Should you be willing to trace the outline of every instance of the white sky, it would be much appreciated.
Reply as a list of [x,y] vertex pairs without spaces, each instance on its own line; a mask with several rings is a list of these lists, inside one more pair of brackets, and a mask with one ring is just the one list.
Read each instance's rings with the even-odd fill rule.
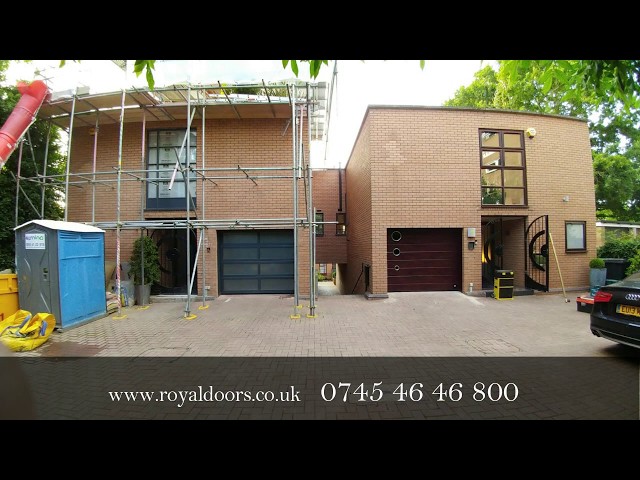
[[[313,142],[311,159],[313,167],[331,167],[344,166],[348,159],[367,107],[372,104],[399,105],[421,105],[438,106],[451,97],[459,87],[471,83],[474,73],[488,63],[495,65],[493,61],[467,60],[441,60],[427,61],[424,70],[420,69],[418,60],[365,60],[338,60],[338,72],[331,113],[326,162],[323,142]],[[50,80],[50,88],[55,91],[73,89],[78,86],[89,86],[92,93],[118,90],[124,86],[147,86],[144,75],[137,79],[130,70],[126,75],[110,60],[84,60],[78,63],[68,61],[64,68],[58,68],[60,62],[51,60],[26,63],[12,63],[7,74],[7,83],[13,83],[18,79],[31,80],[37,78],[36,70]],[[290,69],[284,70],[281,60],[181,60],[156,63],[155,80],[157,86],[189,81],[196,83],[264,81],[279,81],[295,78]],[[333,70],[333,61],[323,67],[317,81],[329,81]],[[303,62],[300,66],[299,78],[309,80],[308,65]]]

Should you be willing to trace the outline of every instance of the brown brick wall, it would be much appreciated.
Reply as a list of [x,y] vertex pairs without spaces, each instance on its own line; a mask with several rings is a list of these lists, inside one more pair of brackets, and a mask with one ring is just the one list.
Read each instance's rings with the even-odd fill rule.
[[[206,121],[205,148],[205,167],[292,167],[292,129],[288,128],[283,136],[287,119],[217,119]],[[197,212],[191,212],[191,218],[214,220],[236,220],[293,217],[292,179],[256,179],[257,185],[245,178],[214,180],[217,184],[197,179]],[[121,194],[121,221],[162,218],[185,218],[185,211],[147,211],[141,214],[141,202],[144,198],[143,182],[122,173]],[[94,136],[89,134],[89,127],[76,127],[72,139],[71,173],[92,173]],[[96,159],[97,171],[111,171],[118,161],[118,125],[104,125],[99,127]],[[142,123],[124,123],[122,170],[145,169],[142,157]],[[82,188],[70,186],[68,221],[92,222],[92,185],[83,183]],[[95,221],[116,221],[116,182],[96,186]],[[206,284],[211,286],[210,294],[217,297],[217,242],[215,229],[207,229],[206,236],[210,251],[204,250],[206,261]],[[300,229],[299,256],[300,294],[309,296],[309,274],[308,229]],[[130,257],[133,242],[140,231],[123,231],[121,238],[121,261],[127,261]],[[197,133],[197,168],[203,168],[202,141],[202,123],[197,114],[193,123]],[[185,121],[167,122],[152,122],[147,119],[146,130],[185,128]],[[106,258],[115,260],[115,232],[106,232]],[[298,182],[299,196],[299,217],[306,217],[304,182],[301,178]],[[251,176],[270,175],[291,176],[291,170],[250,172]],[[208,172],[208,175],[244,177],[243,172]],[[198,268],[198,282],[199,294],[205,283],[202,278],[202,268]],[[115,173],[98,177],[97,180],[116,179]],[[205,200],[205,212],[203,217],[202,210],[203,196]],[[309,149],[306,145],[305,158],[309,158]]]
[[[326,169],[324,170],[313,170],[313,199],[314,207],[323,212],[325,221],[335,221],[339,206],[339,181],[338,176],[342,174],[343,205],[342,206],[344,212],[346,208],[344,199],[346,188],[344,173],[344,169]],[[336,235],[336,228],[334,224],[325,225],[323,236],[318,236],[316,240],[316,263],[347,263],[347,243],[345,235]]]
[[[371,293],[387,293],[386,252],[386,231],[388,227],[407,228],[463,228],[463,291],[467,291],[468,284],[481,285],[481,249],[467,250],[466,227],[476,227],[480,246],[481,216],[522,215],[531,221],[539,215],[548,214],[565,285],[569,288],[580,288],[588,285],[588,260],[595,255],[595,197],[588,128],[585,122],[565,118],[509,112],[433,108],[369,107],[347,167],[350,222],[357,228],[350,228],[348,276],[350,280],[365,257],[372,260]],[[538,131],[534,139],[525,138],[526,170],[528,189],[528,206],[512,208],[482,208],[480,204],[480,170],[478,130],[484,128],[524,130],[532,126]],[[587,252],[567,254],[564,249],[564,220],[585,220],[587,224]],[[557,266],[553,261],[550,272],[550,288],[554,290],[561,288]],[[561,201],[564,195],[569,195],[570,202]],[[365,227],[371,218],[371,228]]]
[[372,151],[371,125],[365,122],[361,129],[356,143],[351,154],[348,167],[345,173],[347,189],[347,207],[348,211],[347,224],[347,243],[348,263],[345,269],[339,267],[340,283],[340,289],[343,294],[364,293],[364,279],[359,277],[364,264],[371,264],[372,258]]

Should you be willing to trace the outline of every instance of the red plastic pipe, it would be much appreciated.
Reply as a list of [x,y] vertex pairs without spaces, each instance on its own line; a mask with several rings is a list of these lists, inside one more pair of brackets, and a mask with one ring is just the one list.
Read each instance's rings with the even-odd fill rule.
[[40,107],[49,94],[48,88],[44,82],[40,80],[36,80],[29,84],[23,82],[19,82],[17,87],[22,96],[0,130],[0,168],[2,168],[9,157],[16,147],[19,140],[34,120]]

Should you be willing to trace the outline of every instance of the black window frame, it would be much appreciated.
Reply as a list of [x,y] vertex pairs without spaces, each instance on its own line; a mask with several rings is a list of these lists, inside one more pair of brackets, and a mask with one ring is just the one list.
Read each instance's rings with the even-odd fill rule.
[[[320,224],[318,224],[317,223],[315,232],[317,237],[325,236],[324,235],[324,227],[325,227],[324,223]],[[324,222],[324,212],[317,210],[315,214],[315,221],[317,222]]]
[[[521,208],[528,207],[528,197],[527,178],[526,157],[525,138],[524,131],[507,129],[481,128],[479,133],[481,195],[481,208]],[[482,186],[483,170],[498,169],[501,171],[501,186]],[[505,187],[504,174],[505,171],[523,171],[523,187]],[[523,204],[505,204],[505,190],[523,190]],[[502,203],[484,203],[484,191],[490,188],[495,189],[500,189],[502,196]],[[483,165],[483,153],[486,151],[498,151],[500,156],[500,165],[487,166]],[[522,156],[522,166],[517,167],[505,165],[505,152],[519,152]],[[483,146],[483,133],[497,133],[499,136],[499,146],[495,147]],[[504,142],[504,134],[520,135],[520,140],[521,148],[505,147]]]
[[[587,250],[586,221],[578,220],[565,220],[565,252],[570,253],[579,253],[588,251]],[[582,225],[582,232],[583,248],[569,248],[569,243],[568,226],[571,225]]]
[[[157,188],[157,185],[148,180],[145,191],[145,210],[154,211],[186,211],[186,201],[188,194],[188,186],[185,190],[185,197],[160,198],[156,196],[156,198],[150,198],[149,193],[151,188]],[[152,170],[149,163],[150,155],[151,150],[162,148],[158,145],[151,147],[151,135],[155,134],[158,135],[162,132],[169,131],[176,131],[185,132],[187,128],[161,128],[157,129],[152,129],[147,131],[146,156],[147,178],[151,178]],[[190,177],[190,184],[195,185],[194,192],[192,197],[193,203],[190,207],[191,210],[197,207],[197,187],[196,176]],[[189,162],[190,165],[197,166],[197,128],[191,127],[189,131],[196,135],[196,140],[195,144],[190,144],[190,148],[195,150],[196,159],[194,163]],[[180,173],[177,172],[175,182],[184,182]],[[156,171],[160,169],[160,161],[158,157],[156,167]]]

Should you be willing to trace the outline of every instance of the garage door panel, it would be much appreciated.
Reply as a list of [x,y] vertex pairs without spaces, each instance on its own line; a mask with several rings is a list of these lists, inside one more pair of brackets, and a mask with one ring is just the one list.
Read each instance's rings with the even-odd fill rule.
[[261,293],[293,293],[294,288],[293,241],[293,230],[266,230],[262,231],[219,231],[219,266],[220,292],[224,294]]
[[443,277],[447,277],[456,278],[456,275],[451,273],[451,267],[447,265],[442,266],[416,267],[403,268],[401,267],[398,271],[393,267],[388,268],[388,272],[389,276],[403,277],[407,276],[424,275],[430,276],[437,275]]
[[388,229],[387,240],[387,255],[388,291],[438,291],[461,290],[461,266],[462,248],[461,229],[419,229]]
[[449,261],[456,258],[456,254],[450,251],[434,252],[408,252],[402,249],[397,255],[392,252],[389,253],[387,257],[388,261],[437,261],[445,259]]
[[235,293],[252,293],[259,289],[259,283],[257,278],[225,278],[223,281],[223,289],[226,291],[232,291]]

